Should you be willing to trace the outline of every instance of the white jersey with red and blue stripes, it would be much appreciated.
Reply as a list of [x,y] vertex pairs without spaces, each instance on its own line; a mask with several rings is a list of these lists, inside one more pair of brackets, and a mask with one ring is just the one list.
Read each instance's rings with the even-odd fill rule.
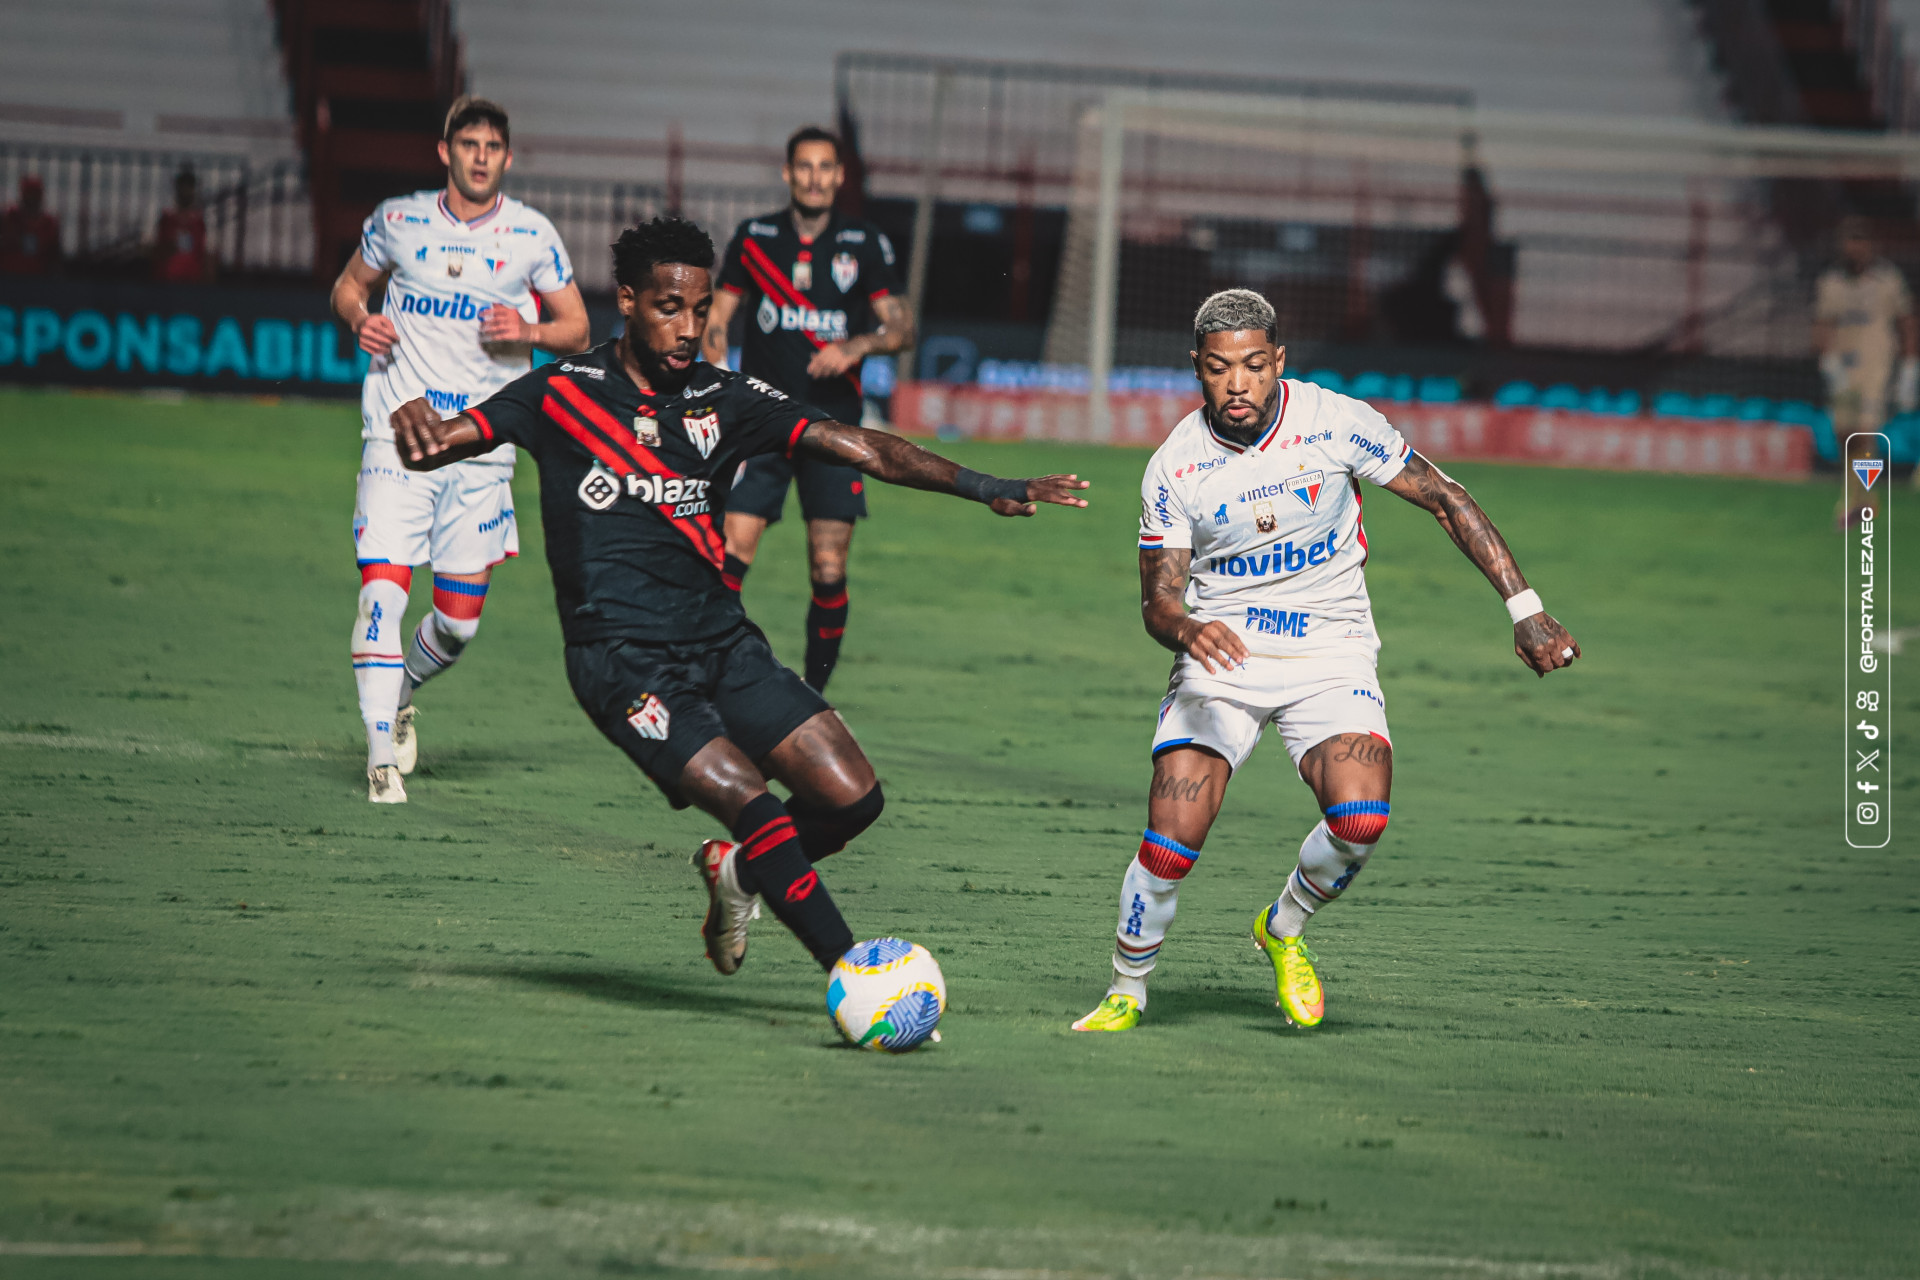
[[[524,344],[482,344],[480,329],[485,310],[496,305],[512,307],[529,323],[539,319],[535,293],[556,293],[573,280],[573,270],[561,238],[546,216],[517,200],[501,194],[489,210],[468,222],[453,216],[443,190],[424,190],[384,201],[364,223],[360,254],[367,266],[389,274],[383,312],[397,328],[399,339],[388,356],[373,359],[363,387],[363,439],[391,442],[390,414],[402,404],[423,397],[446,418],[479,403],[530,369],[530,348]],[[511,446],[483,455],[487,461],[513,461]]]
[[1405,467],[1410,448],[1383,416],[1363,402],[1302,381],[1282,380],[1275,418],[1252,445],[1242,445],[1215,433],[1202,409],[1185,417],[1153,456],[1144,474],[1139,546],[1191,550],[1186,603],[1193,617],[1232,625],[1253,652],[1286,657],[1361,650],[1376,655],[1378,644],[1363,572],[1367,552],[1358,480],[1385,485]]

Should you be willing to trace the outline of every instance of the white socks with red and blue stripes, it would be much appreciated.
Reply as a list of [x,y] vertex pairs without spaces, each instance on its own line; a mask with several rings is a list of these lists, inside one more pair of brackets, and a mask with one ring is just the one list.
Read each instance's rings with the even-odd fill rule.
[[1155,966],[1160,947],[1176,913],[1179,883],[1192,868],[1200,853],[1147,828],[1137,854],[1124,875],[1120,900],[1119,921],[1113,955],[1114,978],[1108,992],[1132,996],[1146,1006],[1146,981]]
[[1298,864],[1276,902],[1269,909],[1267,929],[1273,937],[1298,937],[1307,921],[1319,908],[1337,898],[1365,865],[1388,822],[1389,804],[1383,801],[1357,801],[1332,806],[1302,843]]
[[434,574],[433,609],[422,618],[407,647],[405,657],[407,679],[398,706],[409,705],[414,690],[454,664],[476,633],[489,584],[469,582]]
[[362,582],[350,648],[361,713],[368,740],[368,769],[396,763],[391,732],[406,680],[403,622],[411,579],[411,568],[380,563],[361,565]]

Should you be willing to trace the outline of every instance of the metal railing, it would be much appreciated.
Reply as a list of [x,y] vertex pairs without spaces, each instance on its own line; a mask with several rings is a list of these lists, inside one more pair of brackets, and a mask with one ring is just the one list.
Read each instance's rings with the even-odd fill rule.
[[313,251],[308,189],[302,168],[296,161],[259,162],[228,154],[0,142],[0,189],[10,203],[22,177],[37,176],[44,185],[44,208],[60,221],[62,254],[73,270],[109,272],[138,270],[152,245],[158,218],[173,204],[175,177],[185,169],[196,175],[208,236],[208,251],[222,274],[297,274],[311,271]]

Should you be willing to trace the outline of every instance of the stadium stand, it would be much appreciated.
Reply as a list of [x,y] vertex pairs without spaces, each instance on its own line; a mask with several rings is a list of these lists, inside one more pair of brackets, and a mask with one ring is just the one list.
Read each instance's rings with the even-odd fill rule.
[[222,139],[290,143],[292,115],[268,0],[78,0],[74,3],[0,6],[0,117],[12,139],[32,127],[124,135],[115,140],[135,145],[143,135],[193,136],[199,146]]
[[[458,14],[473,90],[511,104],[530,142],[520,162],[544,172],[580,172],[578,156],[531,143],[532,137],[660,138],[676,120],[687,131],[689,175],[704,174],[702,144],[771,151],[800,120],[832,118],[834,57],[846,49],[925,52],[960,58],[1054,61],[1277,77],[1333,79],[1469,90],[1482,106],[1701,119],[1725,118],[1706,49],[1684,0],[1628,0],[1598,6],[1571,0],[1483,0],[1472,5],[1435,5],[1426,0],[1356,0],[1339,6],[1230,0],[1185,7],[1140,0],[1090,6],[1082,24],[1018,0],[994,0],[963,6],[900,6],[880,0],[840,0],[809,6],[806,24],[793,24],[791,6],[756,0],[680,8],[665,22],[657,11],[612,0],[596,0],[543,10],[536,24],[514,0],[463,0]],[[739,177],[737,162],[724,153],[709,162],[715,179]],[[664,173],[665,153],[655,153],[637,178]],[[633,50],[648,49],[647,74],[635,74]],[[741,37],[778,26],[778,41]]]

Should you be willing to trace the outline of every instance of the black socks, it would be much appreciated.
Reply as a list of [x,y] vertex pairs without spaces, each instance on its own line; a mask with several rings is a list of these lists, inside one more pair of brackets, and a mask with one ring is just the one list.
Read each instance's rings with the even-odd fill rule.
[[763,793],[745,806],[731,831],[740,848],[737,867],[740,884],[745,891],[758,894],[778,919],[787,926],[825,969],[830,969],[853,944],[852,934],[825,887],[812,868],[795,823],[784,804],[771,793]]
[[843,580],[838,582],[812,582],[812,597],[806,620],[805,682],[816,691],[823,691],[837,663],[848,614],[848,599],[846,584]]

